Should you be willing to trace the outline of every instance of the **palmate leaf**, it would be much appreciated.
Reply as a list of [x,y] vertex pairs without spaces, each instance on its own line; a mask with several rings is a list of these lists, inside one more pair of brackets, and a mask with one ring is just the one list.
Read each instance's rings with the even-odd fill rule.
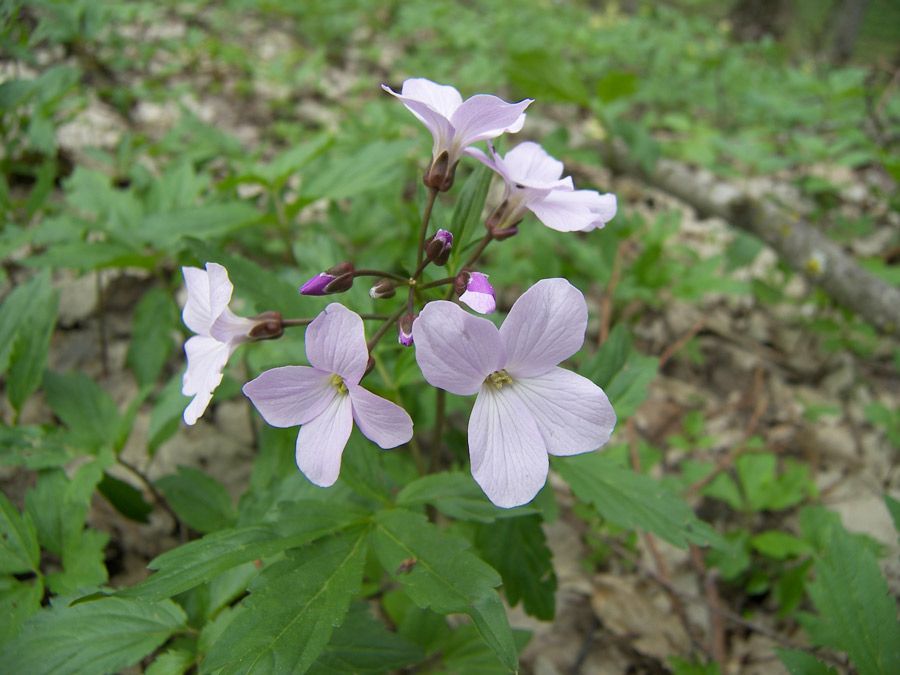
[[494,588],[502,583],[499,574],[470,551],[468,542],[461,538],[443,533],[435,526],[428,523],[425,516],[398,509],[380,511],[376,516],[376,524],[371,537],[373,548],[383,567],[402,583],[409,597],[421,607],[430,607],[436,612],[445,614],[462,613],[469,615],[482,638],[509,671],[516,672],[518,663],[517,651],[503,606]]
[[624,528],[640,528],[653,533],[680,548],[687,548],[689,542],[721,548],[728,544],[708,525],[700,521],[684,501],[651,478],[616,465],[598,453],[587,453],[554,461],[553,466],[572,488],[578,498],[593,505],[603,517]]
[[491,524],[480,525],[476,532],[476,544],[483,554],[486,561],[500,572],[503,579],[506,598],[510,606],[515,606],[521,600],[527,613],[546,622],[552,620],[555,612],[555,595],[557,581],[552,564],[552,553],[546,545],[546,539],[541,526],[542,520],[539,515],[499,520]]
[[245,609],[235,616],[222,635],[213,645],[201,668],[201,673],[215,672],[225,675],[257,673],[267,675],[305,672],[315,661],[328,643],[334,630],[343,620],[351,599],[360,592],[366,548],[367,527],[326,538],[306,547],[289,552],[286,558],[260,574],[251,584],[249,597],[243,601]]
[[115,598],[106,598],[97,602],[69,606],[59,605],[38,612],[25,623],[21,633],[0,651],[0,673],[51,673],[58,675],[93,673],[114,673],[134,663],[155,649],[186,621],[186,616],[179,606],[168,600],[153,604]]
[[275,554],[365,520],[366,514],[349,504],[324,503],[311,500],[301,500],[291,504],[291,508],[299,509],[303,516],[302,520],[295,518],[286,523],[250,526],[221,530],[167,552],[151,561],[149,567],[157,572],[135,586],[117,591],[118,597],[135,597],[152,601],[168,598],[212,579],[223,572],[244,563]]
[[839,524],[835,524],[826,551],[815,565],[815,580],[806,588],[820,615],[801,614],[798,618],[814,643],[846,651],[860,675],[884,675],[900,673],[900,625],[897,620],[897,603],[890,594],[875,557],[871,551],[857,544],[852,536]]

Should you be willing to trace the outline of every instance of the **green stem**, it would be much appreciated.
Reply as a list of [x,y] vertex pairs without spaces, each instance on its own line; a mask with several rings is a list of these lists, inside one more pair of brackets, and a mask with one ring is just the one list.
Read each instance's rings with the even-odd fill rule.
[[286,248],[286,257],[289,263],[295,266],[299,265],[293,251],[293,247],[291,238],[290,227],[285,210],[284,205],[277,190],[273,188],[270,192],[275,210],[280,233]]
[[364,276],[387,278],[403,283],[408,283],[408,278],[398,274],[381,271],[364,269],[366,270],[355,270],[352,274],[353,278]]
[[492,241],[492,234],[489,230],[479,243],[477,247],[464,264],[463,267],[466,267],[475,263],[489,243]]
[[367,349],[371,355],[372,350],[378,342],[382,338],[389,327],[400,318],[400,317],[406,310],[405,306],[399,309],[385,321],[367,343]]
[[437,287],[448,284],[452,284],[456,282],[456,277],[448,277],[438,280],[419,286],[419,288],[423,290]]
[[433,206],[439,190],[432,186],[430,189],[420,230],[417,255],[417,267],[421,267],[424,255],[424,248],[427,230]]

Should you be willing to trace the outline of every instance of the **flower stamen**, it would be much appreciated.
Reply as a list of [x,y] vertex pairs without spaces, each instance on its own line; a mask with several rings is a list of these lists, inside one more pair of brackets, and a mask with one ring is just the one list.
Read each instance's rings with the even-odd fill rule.
[[348,393],[348,389],[343,380],[339,375],[333,374],[331,380],[331,384],[336,387],[341,395],[345,395]]
[[493,385],[498,389],[501,389],[504,384],[512,384],[513,381],[504,368],[504,370],[495,371],[488,376],[485,381]]

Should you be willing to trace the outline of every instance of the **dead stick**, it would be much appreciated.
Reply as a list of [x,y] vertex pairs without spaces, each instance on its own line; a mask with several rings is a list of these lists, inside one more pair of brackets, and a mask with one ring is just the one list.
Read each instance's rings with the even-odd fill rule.
[[720,604],[716,582],[717,573],[709,571],[705,565],[701,551],[694,543],[689,544],[692,561],[697,572],[703,580],[704,592],[709,611],[710,637],[714,661],[719,665],[720,671],[724,672],[727,660],[724,628],[721,615],[718,611]]
[[[709,646],[697,639],[692,631],[689,619],[680,598],[668,587],[664,586],[673,608],[691,641],[701,649],[708,657],[712,657]],[[653,557],[656,568],[661,577],[671,585],[670,577],[665,562],[660,553],[653,535],[648,532],[642,532],[641,535],[644,542]],[[641,473],[641,462],[637,447],[637,433],[634,425],[633,418],[627,418],[626,423],[626,429],[628,438],[630,459],[632,467],[636,473]]]
[[733,465],[737,458],[745,452],[747,448],[746,444],[753,432],[763,412],[768,405],[768,401],[764,396],[759,400],[753,412],[740,442],[735,450],[724,457],[720,459],[712,471],[683,490],[682,494],[692,496],[715,479],[715,477]]
[[661,369],[668,360],[684,347],[687,342],[697,335],[697,333],[706,325],[706,316],[701,316],[692,326],[689,330],[680,337],[676,342],[672,344],[663,351],[659,358],[658,368]]

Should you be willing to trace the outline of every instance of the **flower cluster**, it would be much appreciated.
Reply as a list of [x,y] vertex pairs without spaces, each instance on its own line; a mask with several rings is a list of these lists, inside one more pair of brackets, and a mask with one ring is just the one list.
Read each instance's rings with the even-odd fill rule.
[[[406,297],[394,314],[361,316],[334,302],[312,319],[283,319],[277,311],[243,319],[229,308],[233,289],[224,266],[210,262],[204,268],[183,267],[188,298],[183,311],[184,323],[197,334],[184,343],[188,364],[183,381],[183,394],[194,397],[183,414],[186,424],[194,424],[207,408],[229,358],[240,345],[259,339],[280,337],[286,327],[306,325],[305,346],[308,365],[290,365],[267,370],[243,386],[243,392],[268,424],[277,427],[300,427],[296,443],[296,464],[312,483],[326,488],[338,479],[343,451],[355,423],[362,434],[382,448],[398,447],[412,440],[414,422],[402,407],[363,388],[360,383],[375,365],[373,349],[389,327],[396,325],[398,344],[414,348],[417,363],[427,383],[459,396],[477,395],[467,430],[472,475],[492,502],[507,509],[531,501],[546,481],[550,455],[563,456],[593,451],[607,442],[616,424],[615,413],[602,389],[589,380],[558,365],[582,347],[587,323],[587,305],[580,291],[563,278],[539,280],[514,303],[501,327],[465,311],[458,303],[427,297],[428,289],[449,285],[462,304],[483,315],[494,312],[498,303],[487,275],[473,267],[488,244],[514,236],[529,211],[546,226],[562,232],[585,232],[602,227],[616,214],[616,196],[576,188],[561,164],[534,142],[526,141],[500,156],[489,140],[522,129],[530,98],[513,104],[483,93],[463,101],[457,89],[418,78],[404,81],[400,94],[382,85],[425,125],[433,137],[432,157],[422,179],[430,193],[420,232],[416,264],[411,275],[357,268],[347,260],[311,277],[300,289],[301,295],[320,296],[346,292],[361,275],[378,277],[368,294],[379,303],[405,291]],[[464,263],[453,257],[454,234],[442,228],[426,237],[435,196],[452,188],[458,163],[465,155],[480,161],[503,178],[504,196],[485,220],[486,234]],[[425,284],[421,274],[429,265],[450,267],[452,276]],[[383,322],[367,343],[364,319]],[[472,144],[488,140],[487,153]]]

